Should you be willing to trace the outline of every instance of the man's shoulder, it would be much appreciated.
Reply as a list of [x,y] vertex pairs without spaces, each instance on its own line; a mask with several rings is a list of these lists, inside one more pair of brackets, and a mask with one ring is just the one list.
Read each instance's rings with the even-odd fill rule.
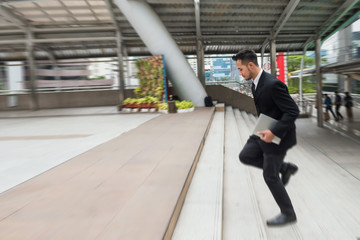
[[271,74],[264,71],[263,70],[263,74],[262,76],[264,79],[265,84],[269,85],[282,84],[284,83],[281,81],[276,77]]

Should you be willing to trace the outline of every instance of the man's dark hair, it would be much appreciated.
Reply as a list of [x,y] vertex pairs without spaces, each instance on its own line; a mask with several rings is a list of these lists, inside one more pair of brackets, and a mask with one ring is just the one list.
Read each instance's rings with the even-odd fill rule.
[[252,50],[245,49],[240,51],[237,54],[232,56],[232,60],[237,61],[237,60],[241,60],[244,65],[248,64],[249,62],[253,62],[257,67],[258,65],[257,56],[255,52]]

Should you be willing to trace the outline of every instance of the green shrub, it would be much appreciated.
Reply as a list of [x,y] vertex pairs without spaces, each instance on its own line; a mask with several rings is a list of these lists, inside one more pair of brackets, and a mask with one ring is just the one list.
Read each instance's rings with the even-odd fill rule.
[[161,110],[168,110],[168,104],[166,103],[161,103],[159,104],[158,105],[158,109]]
[[178,109],[188,109],[194,107],[194,105],[191,101],[187,101],[185,100],[183,101],[175,101],[176,107]]

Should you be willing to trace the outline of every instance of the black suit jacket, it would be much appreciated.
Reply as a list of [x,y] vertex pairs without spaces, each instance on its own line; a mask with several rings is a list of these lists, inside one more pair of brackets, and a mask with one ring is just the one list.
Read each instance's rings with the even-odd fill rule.
[[296,144],[296,132],[295,121],[299,114],[299,110],[297,105],[291,97],[288,92],[287,86],[282,82],[267,72],[263,71],[261,75],[257,86],[255,92],[253,92],[255,103],[258,115],[262,113],[275,119],[278,120],[277,124],[269,130],[275,135],[282,139],[279,146],[273,143],[267,143],[259,139],[262,148],[264,152],[283,153]]

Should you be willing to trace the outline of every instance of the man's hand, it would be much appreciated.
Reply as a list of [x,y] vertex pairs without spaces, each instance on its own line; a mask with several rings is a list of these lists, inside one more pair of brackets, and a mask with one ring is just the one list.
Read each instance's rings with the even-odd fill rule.
[[262,131],[259,131],[256,133],[262,136],[260,139],[264,141],[264,142],[271,143],[275,136],[270,130],[266,130]]

